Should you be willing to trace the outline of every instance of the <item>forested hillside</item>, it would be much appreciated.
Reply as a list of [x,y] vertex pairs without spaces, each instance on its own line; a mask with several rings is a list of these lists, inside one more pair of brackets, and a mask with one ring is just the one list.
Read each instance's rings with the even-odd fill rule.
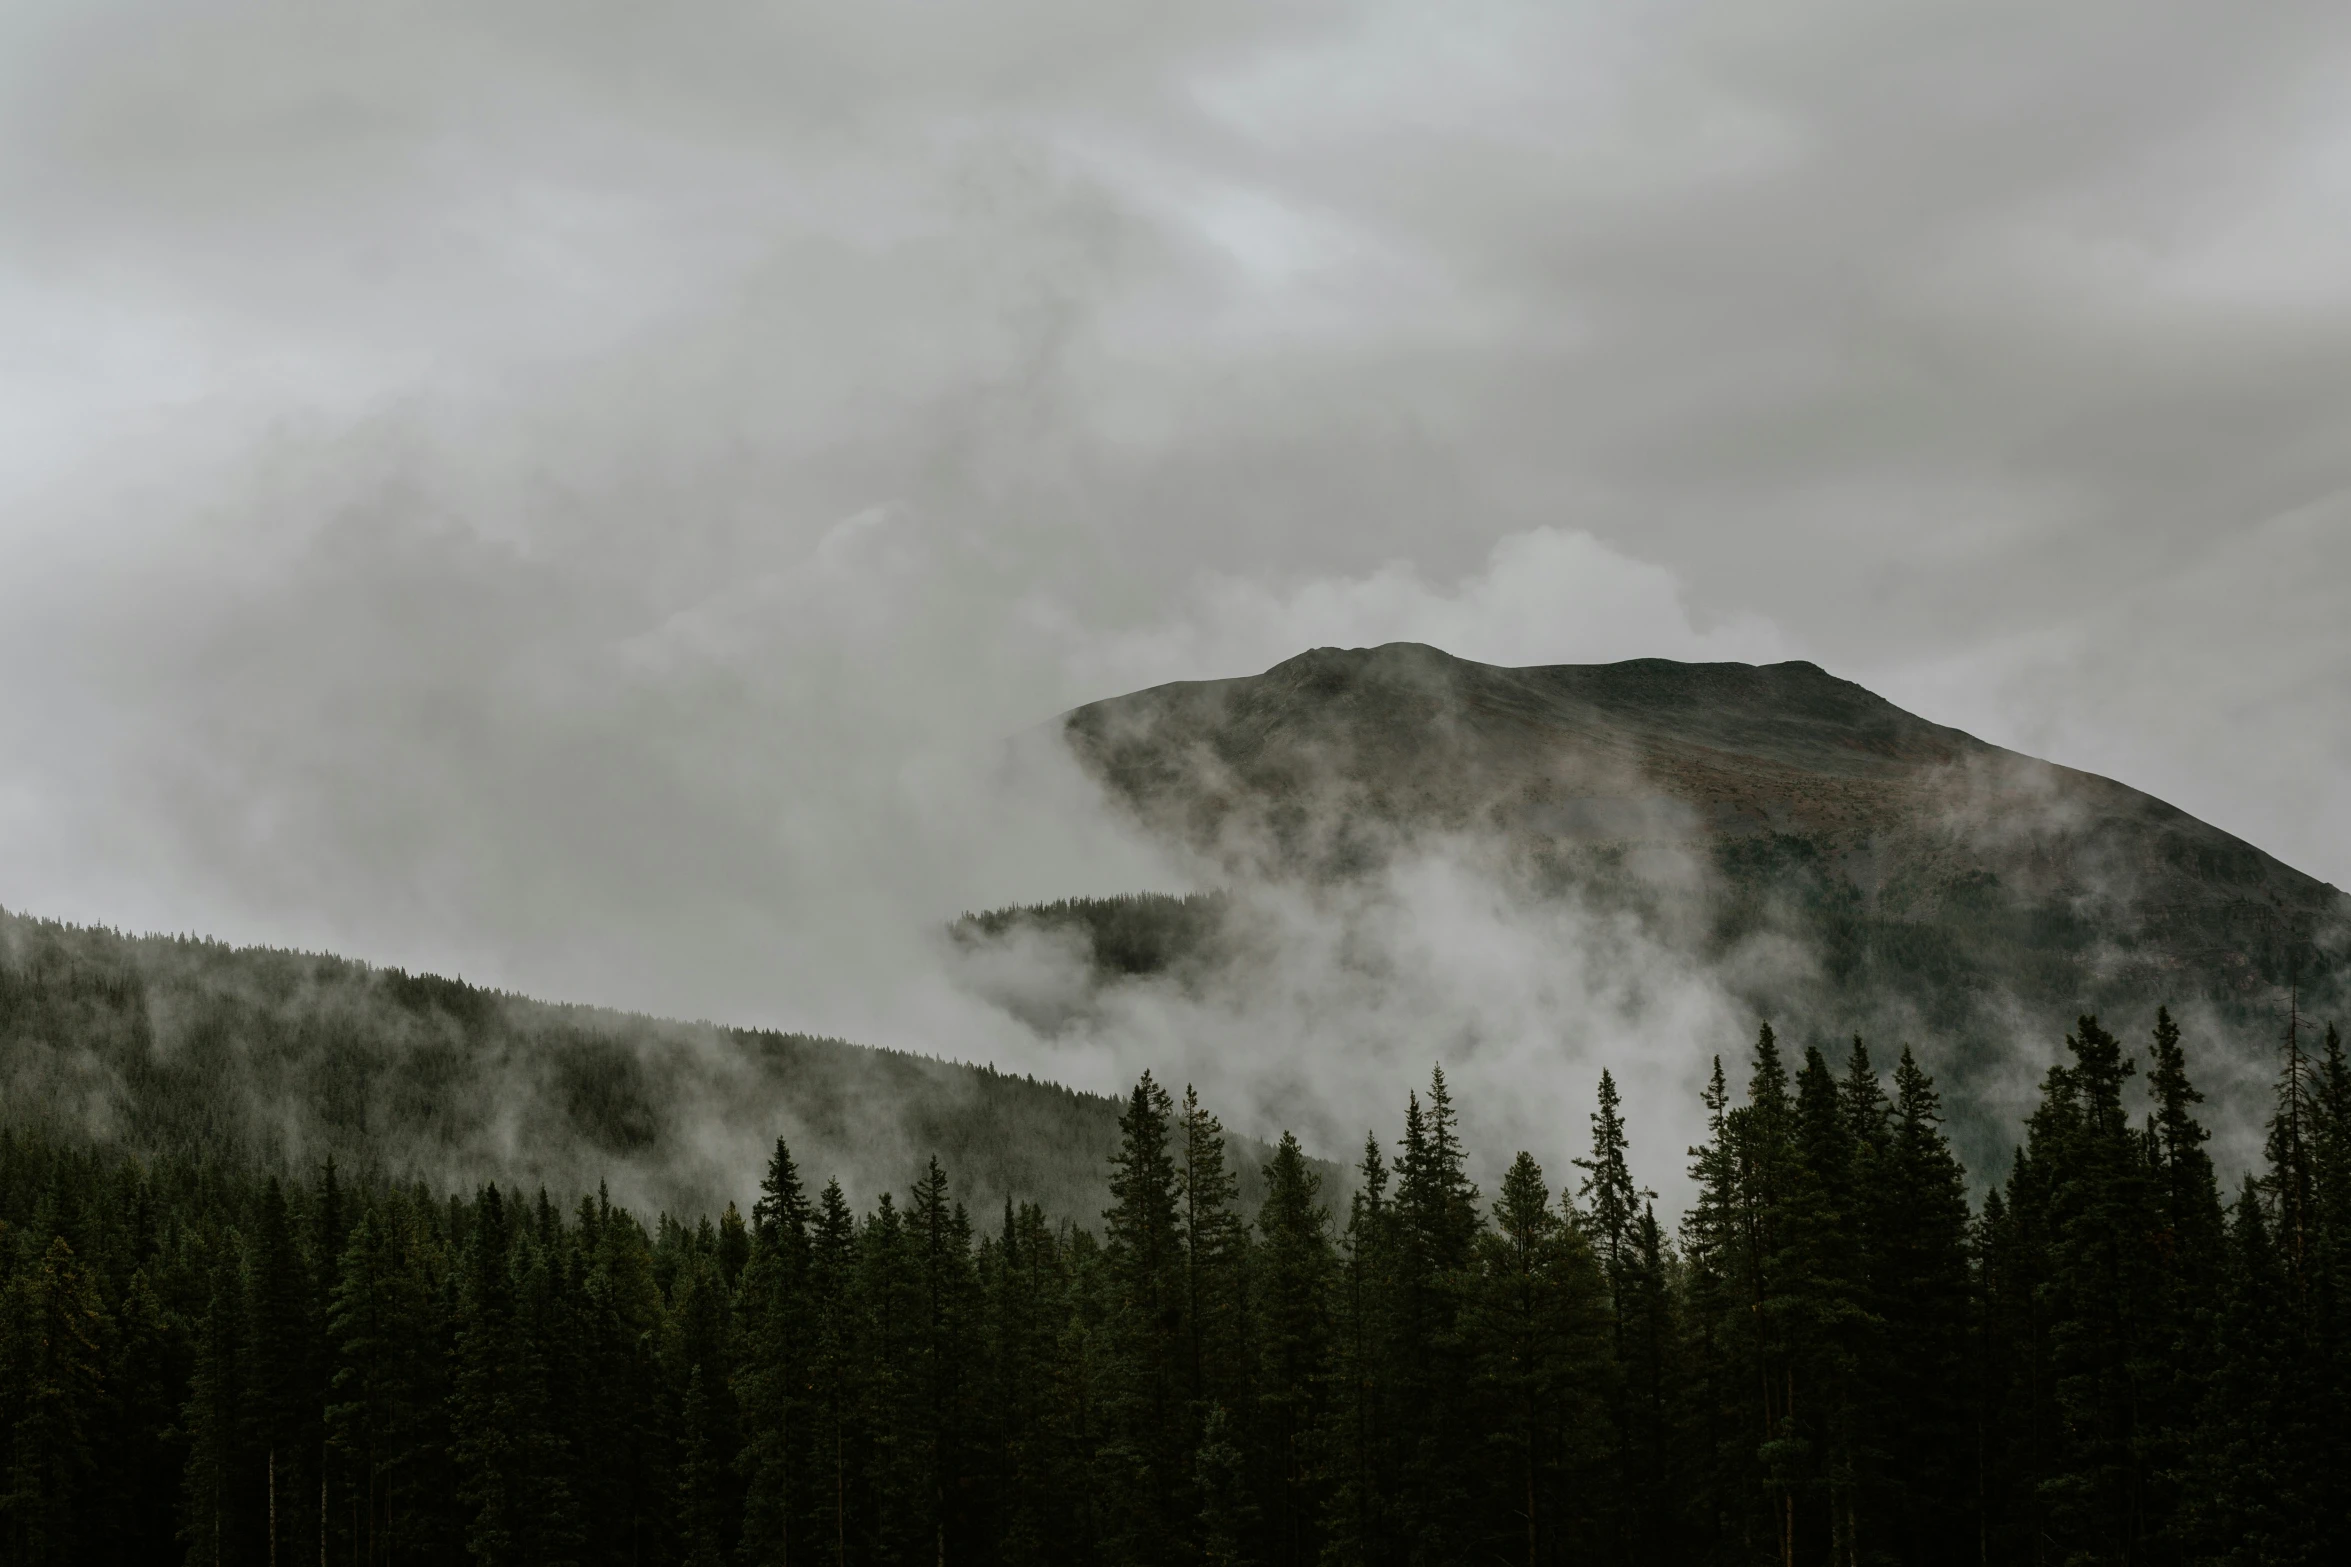
[[890,1187],[905,1168],[936,1152],[958,1171],[958,1197],[989,1206],[1014,1193],[1060,1216],[1100,1211],[1103,1162],[1116,1139],[1116,1101],[988,1069],[801,1035],[674,1023],[589,1008],[560,1006],[333,957],[72,927],[0,912],[0,1124],[83,1138],[134,1154],[305,1170],[331,1155],[348,1170],[465,1189],[488,1179],[574,1192],[601,1184],[644,1210],[711,1211],[745,1192],[779,1132],[864,1194]]
[[1123,1107],[1099,1224],[1057,1226],[1032,1202],[970,1213],[936,1159],[859,1213],[835,1182],[813,1190],[779,1142],[751,1212],[649,1220],[598,1196],[488,1186],[453,1196],[319,1166],[288,1176],[177,1152],[139,1160],[14,1131],[0,1136],[0,1534],[9,1562],[941,1563],[1983,1563],[2332,1561],[2351,1520],[2351,1076],[2338,1035],[2289,1034],[2262,1168],[2226,1194],[2204,1149],[2186,1043],[2164,1017],[2144,1059],[2085,1016],[2050,1069],[2015,1162],[1973,1213],[1927,1077],[1904,1051],[1888,1075],[1858,1040],[1843,1060],[1785,1054],[1767,1027],[1745,1061],[1716,1065],[1678,1226],[1628,1174],[1628,1128],[1606,1077],[1576,1170],[1546,1173],[1522,1153],[1491,1194],[1474,1188],[1443,1073],[1405,1106],[1398,1140],[1369,1143],[1343,1214],[1287,1138],[1243,1202],[1214,1116],[1143,1078]]

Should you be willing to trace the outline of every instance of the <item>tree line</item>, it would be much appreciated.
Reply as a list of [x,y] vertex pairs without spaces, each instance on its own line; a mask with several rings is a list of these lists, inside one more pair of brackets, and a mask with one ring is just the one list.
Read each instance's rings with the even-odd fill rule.
[[131,1159],[35,1134],[0,1136],[0,1536],[9,1562],[643,1564],[1446,1564],[2283,1563],[2325,1560],[2351,1532],[2351,1073],[2334,1029],[2312,1050],[2291,1025],[2261,1166],[2223,1198],[2178,1029],[2162,1014],[2138,1063],[2090,1016],[2068,1035],[2006,1176],[1973,1207],[1931,1081],[1905,1049],[1888,1075],[1858,1039],[1844,1059],[1784,1051],[1766,1026],[1744,1061],[1714,1063],[1686,1209],[1670,1227],[1632,1174],[1623,1105],[1603,1074],[1586,1156],[1554,1178],[1521,1152],[1489,1196],[1476,1187],[1442,1070],[1406,1105],[1399,1139],[1368,1139],[1342,1214],[1290,1136],[1263,1167],[1263,1199],[1245,1212],[1218,1119],[1145,1076],[1127,1097],[1100,1226],[1055,1223],[1034,1203],[969,1215],[939,1163],[858,1213],[835,1181],[814,1189],[779,1141],[750,1212],[647,1224],[599,1194],[568,1206],[491,1186],[461,1196],[319,1170],[299,1178],[198,1158]]

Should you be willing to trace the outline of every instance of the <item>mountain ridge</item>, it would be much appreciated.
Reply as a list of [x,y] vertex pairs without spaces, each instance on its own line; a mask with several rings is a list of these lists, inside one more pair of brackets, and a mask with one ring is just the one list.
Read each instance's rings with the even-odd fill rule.
[[1312,649],[1252,677],[1164,685],[1072,709],[1060,724],[1079,761],[1144,825],[1236,868],[1287,874],[1344,873],[1364,821],[1406,834],[1491,827],[1529,841],[1678,840],[1779,834],[1810,838],[1838,856],[1860,892],[1933,898],[1934,887],[1892,887],[1871,859],[1905,860],[1913,880],[1986,869],[2035,896],[2091,897],[2130,905],[2169,959],[2236,959],[2237,979],[2261,968],[2245,940],[2230,946],[2208,917],[2214,904],[2237,904],[2235,928],[2255,924],[2260,903],[2306,929],[2269,934],[2303,946],[2351,912],[2342,891],[2157,798],[2112,779],[2018,753],[1920,717],[1809,662],[1692,665],[1657,659],[1513,669],[1465,661],[1417,643],[1358,650]]
[[1114,1015],[1119,987],[1175,981],[1198,997],[1266,981],[1251,888],[1280,906],[1362,911],[1400,895],[1385,878],[1432,854],[1488,879],[1501,905],[1565,900],[1676,955],[1677,973],[1721,987],[1733,1015],[1772,1020],[1790,1040],[1838,1053],[1856,1033],[1884,1046],[1913,1041],[1947,1088],[1971,1169],[1997,1168],[2013,1138],[2012,1109],[2083,1014],[2140,1035],[2166,1005],[2205,1043],[2216,1110],[2240,1139],[2265,1115],[2269,1058],[2290,994],[2338,1016],[2351,995],[2351,897],[2251,844],[2129,784],[2015,752],[1918,715],[1804,660],[1763,666],[1650,659],[1518,669],[1478,664],[1417,643],[1312,649],[1251,676],[1163,685],[1075,707],[1053,729],[1118,809],[1227,893],[1215,925],[1169,912],[1161,949],[1149,951],[1135,913],[1005,911],[994,922],[1066,929],[1082,949],[1100,928],[1119,927],[1116,961],[1095,961],[1088,994],[1007,997],[1001,1004],[1048,1028]]

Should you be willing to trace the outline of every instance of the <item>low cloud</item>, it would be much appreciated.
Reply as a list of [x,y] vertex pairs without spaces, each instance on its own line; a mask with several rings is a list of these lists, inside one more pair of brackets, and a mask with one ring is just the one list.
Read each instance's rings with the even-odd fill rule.
[[[1490,662],[1805,657],[1986,738],[2126,778],[2339,884],[2351,880],[2351,621],[2340,615],[2351,319],[2338,227],[2351,25],[2339,6],[2228,13],[2095,3],[2054,33],[2033,7],[1594,8],[1216,5],[1166,12],[1049,1],[907,18],[868,6],[719,7],[688,22],[630,6],[172,7],[117,1],[12,6],[0,23],[0,340],[0,547],[0,724],[0,904],[80,919],[344,951],[550,995],[824,1031],[1013,1064],[1036,1046],[940,971],[934,925],[962,907],[1202,879],[1105,813],[1066,762],[1002,744],[1075,704],[1157,681],[1247,674],[1311,646],[1421,640]],[[1575,1004],[1696,1037],[1706,1022],[1574,981]],[[1440,877],[1397,898],[1514,942]],[[1134,1063],[1109,1043],[1066,1068],[1101,1085]],[[1493,1038],[1537,1039],[1529,1007],[1495,1005]]]

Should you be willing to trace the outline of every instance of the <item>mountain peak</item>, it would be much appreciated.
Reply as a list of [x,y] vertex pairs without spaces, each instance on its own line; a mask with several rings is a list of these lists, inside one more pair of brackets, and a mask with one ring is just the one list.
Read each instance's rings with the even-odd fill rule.
[[1397,642],[1370,648],[1312,648],[1256,676],[1166,685],[1078,708],[1063,719],[1066,741],[1109,793],[1156,834],[1220,861],[1235,876],[1320,879],[1362,876],[1432,835],[1484,834],[1546,865],[1606,846],[1667,841],[1722,857],[1757,839],[1799,844],[1829,870],[1823,893],[1909,918],[1996,885],[2004,908],[2043,911],[2084,935],[2085,963],[2193,977],[2193,988],[2240,995],[2300,964],[2327,965],[2314,942],[2347,920],[2343,895],[2217,828],[2122,784],[2012,752],[1917,715],[1808,661],[1690,663],[1660,658],[1515,668],[1477,663],[1421,643]]

